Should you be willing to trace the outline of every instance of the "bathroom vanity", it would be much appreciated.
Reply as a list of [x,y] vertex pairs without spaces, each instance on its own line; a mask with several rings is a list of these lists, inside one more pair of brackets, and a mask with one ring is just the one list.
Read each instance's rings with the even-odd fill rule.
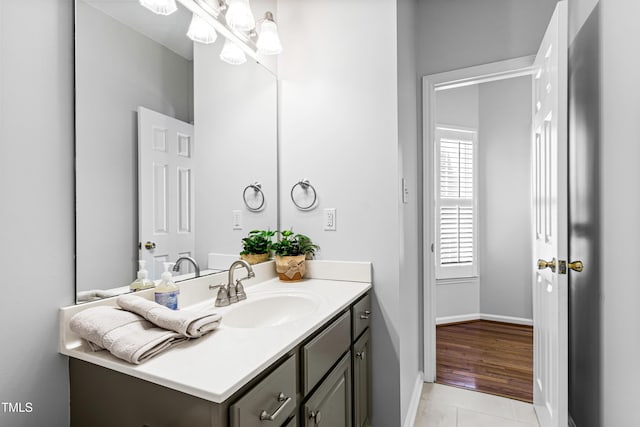
[[[370,424],[370,358],[371,274],[370,264],[315,261],[309,265],[309,279],[294,283],[283,283],[271,276],[275,273],[272,262],[257,266],[256,277],[246,283],[247,300],[220,309],[222,320],[219,329],[201,338],[176,347],[140,365],[131,365],[105,352],[91,352],[68,328],[68,320],[76,313],[91,306],[116,304],[112,299],[61,309],[61,352],[70,356],[71,426],[233,426],[366,426]],[[212,275],[182,283],[183,310],[211,307],[216,296],[207,286],[225,281],[222,275]]]

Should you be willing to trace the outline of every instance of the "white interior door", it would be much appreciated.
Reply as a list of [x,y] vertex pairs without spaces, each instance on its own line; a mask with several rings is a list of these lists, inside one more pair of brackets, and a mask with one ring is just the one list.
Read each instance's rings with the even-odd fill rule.
[[542,427],[568,426],[568,282],[563,260],[567,260],[568,248],[567,115],[567,0],[558,3],[535,60],[533,86],[533,126],[532,130],[534,189],[533,193],[534,220],[533,253],[537,267],[533,273],[534,327],[534,405]]
[[194,221],[194,150],[193,125],[139,106],[138,113],[138,180],[140,259],[147,260],[147,268],[152,279],[159,279],[163,269],[163,262],[175,261],[179,256],[193,256],[195,246]]

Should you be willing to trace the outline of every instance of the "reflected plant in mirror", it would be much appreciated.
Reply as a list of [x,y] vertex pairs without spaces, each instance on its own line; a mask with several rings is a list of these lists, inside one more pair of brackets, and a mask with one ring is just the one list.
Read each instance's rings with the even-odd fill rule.
[[248,236],[242,239],[243,245],[243,249],[240,253],[241,258],[251,264],[256,264],[267,261],[269,260],[271,253],[273,242],[272,240],[276,233],[275,231],[263,230],[253,230],[249,232]]
[[[139,0],[76,0],[75,51],[76,103],[76,288],[78,301],[106,297],[129,291],[129,285],[135,280],[139,260],[145,260],[149,279],[159,280],[163,264],[188,255],[196,260],[203,274],[225,270],[233,259],[237,259],[246,230],[278,228],[277,172],[277,81],[275,75],[259,61],[251,60],[240,66],[229,65],[218,58],[226,39],[206,32],[206,23],[198,22],[197,31],[189,31],[195,15],[179,2],[171,15],[159,15],[140,5]],[[261,182],[265,197],[264,208],[255,213],[245,206],[242,195],[247,182]],[[276,8],[276,0],[253,0],[252,9],[261,15]],[[190,263],[182,263],[175,279],[193,277],[193,268]],[[231,214],[238,210],[242,218],[240,227],[234,227]],[[188,30],[193,37],[207,43],[194,42],[187,35]]]

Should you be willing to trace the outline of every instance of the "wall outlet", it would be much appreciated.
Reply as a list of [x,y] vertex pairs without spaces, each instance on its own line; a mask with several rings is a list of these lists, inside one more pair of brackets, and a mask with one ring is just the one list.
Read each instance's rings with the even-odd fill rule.
[[243,228],[242,225],[242,211],[240,210],[233,210],[232,213],[232,228],[235,230],[240,230]]
[[334,208],[327,208],[323,210],[323,226],[324,230],[329,231],[335,231],[336,229],[336,209]]

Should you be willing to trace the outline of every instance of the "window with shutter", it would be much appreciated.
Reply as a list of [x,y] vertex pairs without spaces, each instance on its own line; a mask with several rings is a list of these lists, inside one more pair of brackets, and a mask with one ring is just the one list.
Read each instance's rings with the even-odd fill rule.
[[449,278],[472,277],[477,275],[476,190],[474,157],[476,145],[476,131],[449,127],[436,126],[436,165],[438,169],[436,175],[436,212],[437,230],[435,250],[436,254],[436,278],[440,279]]

